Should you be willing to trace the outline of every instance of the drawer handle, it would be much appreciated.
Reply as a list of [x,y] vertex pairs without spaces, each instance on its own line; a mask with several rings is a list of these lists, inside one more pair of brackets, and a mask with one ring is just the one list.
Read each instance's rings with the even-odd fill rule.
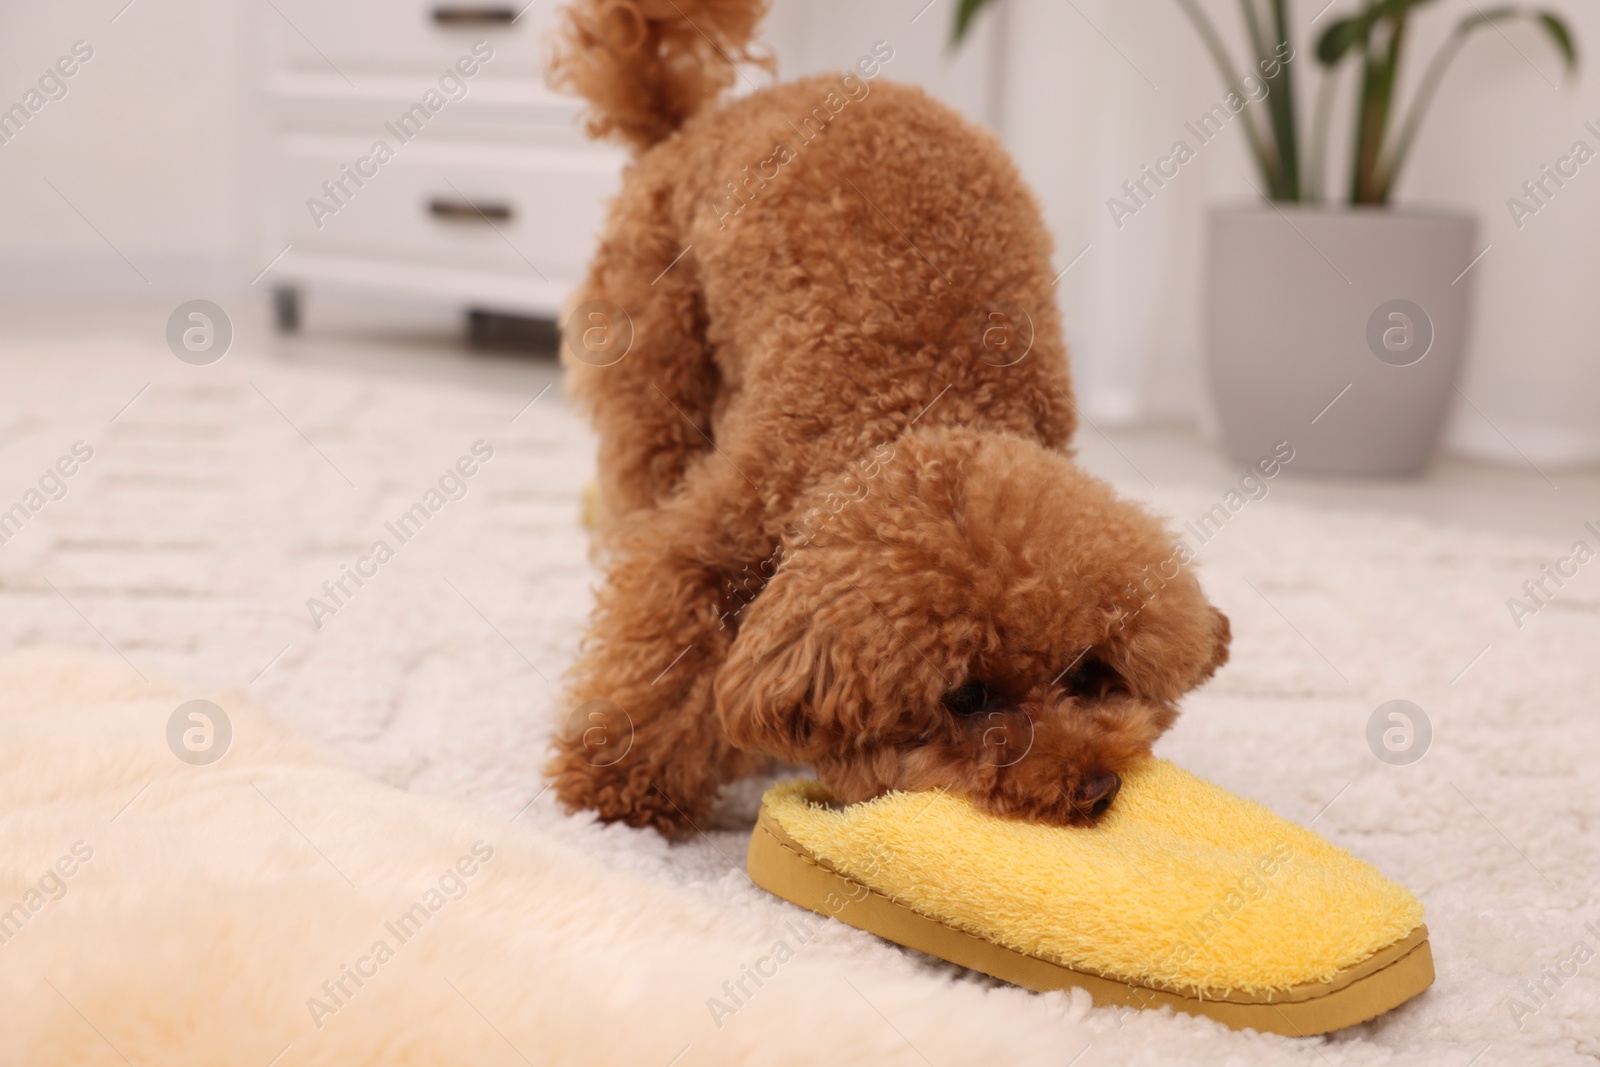
[[474,203],[466,201],[435,198],[429,202],[428,210],[434,217],[444,221],[478,223],[510,222],[514,217],[514,211],[511,205],[504,203]]
[[434,22],[439,25],[452,27],[487,25],[508,25],[515,21],[518,12],[511,7],[489,6],[438,6],[433,9],[432,16]]

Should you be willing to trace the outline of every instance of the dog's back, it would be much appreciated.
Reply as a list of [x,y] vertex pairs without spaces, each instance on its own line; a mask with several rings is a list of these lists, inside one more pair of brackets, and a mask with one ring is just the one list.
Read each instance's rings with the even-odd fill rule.
[[[715,99],[742,74],[731,63],[759,55],[751,42],[765,3],[583,0],[574,6],[556,81],[588,98],[590,131],[626,140],[637,151],[583,295],[654,323],[663,288],[679,287],[685,297],[676,317],[692,316],[693,344],[715,362],[716,388],[699,410],[673,397],[682,414],[722,443],[739,434],[768,438],[769,480],[779,500],[788,499],[815,476],[895,433],[945,391],[936,419],[1016,433],[1054,449],[1066,446],[1076,422],[1050,267],[1050,239],[1034,200],[998,139],[916,88],[888,81],[894,50],[884,42],[866,46],[852,70],[766,87],[718,108]],[[617,380],[576,365],[572,391],[593,407],[616,401]],[[657,478],[659,490],[671,489],[681,468]],[[649,286],[630,286],[626,278],[644,269]],[[597,411],[603,437],[609,420]]]

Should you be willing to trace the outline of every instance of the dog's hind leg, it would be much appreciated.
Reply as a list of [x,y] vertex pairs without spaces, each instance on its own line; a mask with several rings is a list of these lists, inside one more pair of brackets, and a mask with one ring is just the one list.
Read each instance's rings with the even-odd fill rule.
[[689,464],[708,449],[712,403],[718,388],[718,374],[705,339],[705,315],[693,256],[668,217],[665,193],[637,175],[617,198],[608,226],[567,326],[563,348],[568,394],[590,413],[599,434],[600,528],[603,540],[629,513],[658,506],[678,489]]

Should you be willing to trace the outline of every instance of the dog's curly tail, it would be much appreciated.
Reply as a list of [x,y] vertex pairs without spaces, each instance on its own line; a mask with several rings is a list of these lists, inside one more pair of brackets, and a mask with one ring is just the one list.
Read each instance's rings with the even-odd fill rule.
[[588,101],[587,130],[594,137],[616,137],[640,151],[662,140],[732,84],[737,74],[735,63],[753,63],[771,68],[771,57],[753,41],[771,0],[574,0],[567,8],[562,34],[550,72],[551,87],[581,96]]

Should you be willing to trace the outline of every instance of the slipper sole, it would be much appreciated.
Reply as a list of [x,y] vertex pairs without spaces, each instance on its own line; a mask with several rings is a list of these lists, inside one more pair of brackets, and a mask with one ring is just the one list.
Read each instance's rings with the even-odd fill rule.
[[1204,996],[1155,984],[1145,985],[1075,969],[992,942],[925,915],[836,870],[793,839],[763,805],[749,848],[746,867],[753,882],[787,901],[905,946],[1035,991],[1083,988],[1098,1007],[1167,1008],[1220,1021],[1230,1027],[1300,1037],[1319,1035],[1367,1021],[1410,1000],[1433,984],[1435,974],[1426,925],[1418,925],[1410,934],[1324,981],[1267,993],[1230,992]]

